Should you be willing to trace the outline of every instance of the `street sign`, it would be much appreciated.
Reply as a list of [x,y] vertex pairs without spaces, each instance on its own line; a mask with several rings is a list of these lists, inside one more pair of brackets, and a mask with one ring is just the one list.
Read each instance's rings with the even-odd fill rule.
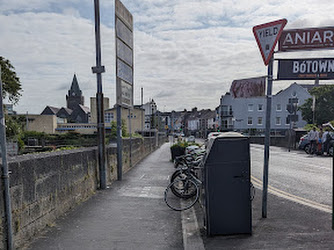
[[265,65],[268,65],[273,53],[278,40],[279,39],[284,28],[288,20],[284,19],[283,19],[275,21],[259,25],[253,27],[253,32],[258,45]]
[[279,40],[278,47],[278,51],[289,51],[302,50],[325,49],[334,49],[334,27],[322,27],[320,28],[310,28],[300,29],[284,30]]
[[132,15],[120,0],[115,0],[115,29],[116,57],[116,100],[117,104],[127,108],[133,108],[133,90],[134,80],[133,45],[134,44],[133,37],[133,19]]
[[305,59],[278,59],[278,65],[277,80],[303,80],[326,79],[334,79],[334,58],[309,58]]

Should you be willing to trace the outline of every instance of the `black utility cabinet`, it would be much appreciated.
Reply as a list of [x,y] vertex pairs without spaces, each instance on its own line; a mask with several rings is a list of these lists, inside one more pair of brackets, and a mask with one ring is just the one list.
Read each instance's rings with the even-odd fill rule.
[[249,139],[237,133],[225,133],[227,134],[211,140],[208,145],[204,168],[204,208],[205,224],[208,235],[252,234],[252,212],[251,199],[250,160],[250,156]]

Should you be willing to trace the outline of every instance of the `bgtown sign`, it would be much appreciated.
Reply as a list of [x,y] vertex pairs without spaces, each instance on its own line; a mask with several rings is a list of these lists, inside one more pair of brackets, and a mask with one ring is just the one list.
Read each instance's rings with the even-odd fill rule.
[[294,29],[290,30],[283,30],[282,34],[279,40],[278,51],[282,51],[287,52],[285,51],[301,50],[324,49],[334,49],[334,27],[323,27],[321,28]]

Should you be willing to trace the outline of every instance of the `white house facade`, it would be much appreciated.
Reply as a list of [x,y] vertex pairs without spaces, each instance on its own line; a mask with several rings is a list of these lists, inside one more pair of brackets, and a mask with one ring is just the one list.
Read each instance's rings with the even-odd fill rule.
[[[266,118],[266,97],[240,98],[234,98],[230,93],[226,93],[220,100],[219,117],[221,129],[224,130],[235,130],[239,131],[252,129],[261,130],[265,130]],[[296,83],[293,83],[287,88],[272,96],[271,119],[271,130],[286,130],[290,128],[290,114],[287,109],[288,103],[296,102],[298,106],[304,104],[307,99],[312,97],[306,89]],[[300,111],[296,111],[294,118],[295,120],[292,125],[299,128],[306,126],[306,121],[302,120],[301,113]]]

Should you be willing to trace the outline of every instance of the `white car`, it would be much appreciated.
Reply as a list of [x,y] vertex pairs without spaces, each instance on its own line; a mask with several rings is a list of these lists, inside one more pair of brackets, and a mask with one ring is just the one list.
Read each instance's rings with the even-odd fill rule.
[[213,138],[223,134],[222,132],[213,132],[209,133],[209,134],[207,138],[207,140],[210,140],[210,138]]

